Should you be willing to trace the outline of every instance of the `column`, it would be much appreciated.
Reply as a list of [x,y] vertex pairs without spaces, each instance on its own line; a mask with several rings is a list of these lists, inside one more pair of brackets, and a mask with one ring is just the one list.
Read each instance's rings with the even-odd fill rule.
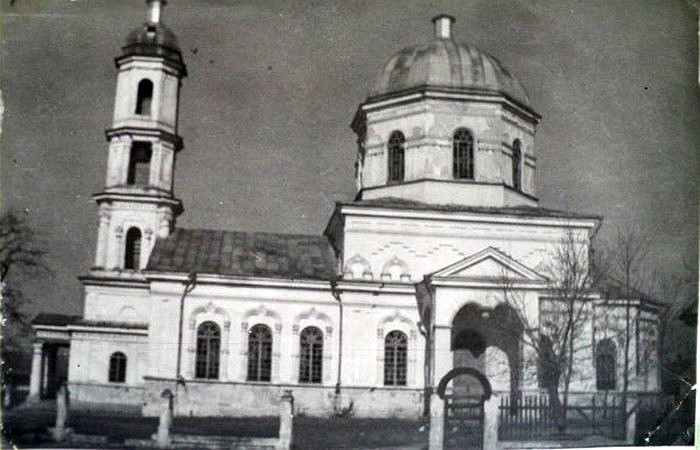
[[433,387],[437,387],[442,377],[453,368],[453,358],[451,348],[451,326],[435,325],[433,332],[433,379],[432,381]]
[[384,328],[377,328],[377,342],[376,367],[375,371],[376,383],[377,386],[384,386],[384,367],[385,349],[384,347],[385,343]]
[[151,147],[152,152],[151,159],[149,177],[149,184],[163,189],[163,184],[161,181],[161,175],[162,157],[163,151],[161,142],[155,141],[157,142],[152,142]]
[[31,372],[30,381],[29,400],[39,400],[41,392],[42,372],[42,352],[43,342],[39,341],[33,343],[33,350]]
[[419,385],[418,380],[416,380],[417,364],[417,332],[414,330],[410,330],[408,338],[409,340],[408,344],[407,367],[407,386],[411,387]]
[[282,325],[278,323],[274,327],[274,332],[272,354],[271,382],[280,382],[280,360],[281,352],[280,352],[282,341],[281,337]]
[[285,390],[280,403],[280,420],[278,445],[275,447],[279,450],[290,450],[293,446],[293,425],[294,405],[293,407],[294,399],[291,390]]
[[106,269],[112,269],[120,267],[123,267],[124,252],[123,241],[125,231],[122,226],[118,226],[114,231],[115,238],[109,243],[110,239],[108,239],[107,253],[108,257],[106,260]]
[[332,338],[333,328],[328,325],[324,338],[323,363],[323,382],[324,384],[332,382],[333,359],[333,355],[336,350],[333,345],[333,340]]
[[493,449],[497,448],[498,432],[499,399],[499,395],[492,394],[490,398],[484,402],[484,406],[483,441],[483,449]]
[[625,437],[626,443],[630,445],[634,445],[635,438],[636,432],[636,419],[638,408],[638,399],[634,395],[627,397],[626,408],[626,412],[627,416],[625,426]]
[[66,439],[69,430],[66,427],[66,423],[68,416],[68,392],[64,383],[58,389],[56,401],[56,415],[55,426],[52,431],[52,435],[55,442],[61,442]]
[[431,394],[430,405],[430,418],[429,441],[429,450],[442,450],[444,446],[444,408],[445,410],[444,400],[439,397],[437,393],[434,390]]
[[186,350],[183,356],[181,371],[184,375],[186,379],[195,379],[196,351],[196,332],[195,327],[196,323],[195,319],[190,319],[188,322],[187,334],[183,333],[183,340],[182,345]]
[[241,342],[239,354],[240,358],[240,371],[238,377],[239,381],[246,381],[247,377],[248,351],[248,322],[241,322]]
[[167,207],[160,207],[158,211],[159,213],[158,220],[157,237],[162,238],[169,236],[172,219],[172,210]]
[[220,376],[221,380],[226,381],[231,379],[228,371],[228,367],[230,356],[230,335],[231,321],[225,321],[224,323],[222,339],[221,352],[221,357]]
[[110,212],[103,205],[100,210],[99,217],[98,235],[97,246],[95,257],[95,267],[106,268],[107,245],[109,237]]
[[165,389],[161,395],[161,410],[159,418],[159,424],[155,438],[157,448],[167,448],[171,446],[171,438],[170,433],[173,420],[173,398],[174,396],[169,389]]

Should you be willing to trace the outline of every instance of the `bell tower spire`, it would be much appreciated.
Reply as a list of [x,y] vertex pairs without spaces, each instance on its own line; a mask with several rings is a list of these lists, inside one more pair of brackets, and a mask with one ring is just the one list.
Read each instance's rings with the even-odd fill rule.
[[147,0],[147,4],[149,5],[149,22],[156,24],[160,22],[161,8],[167,4],[167,0]]
[[174,194],[173,183],[176,154],[182,149],[182,140],[178,134],[178,106],[181,81],[186,75],[186,69],[175,34],[160,21],[166,0],[146,0],[148,7],[148,20],[129,34],[121,54],[115,60],[118,73],[112,126],[105,131],[108,144],[107,176],[104,189],[93,196],[99,207],[99,232],[94,266],[96,270],[117,271],[139,271],[145,267],[156,237],[166,237],[172,229],[175,219],[182,211],[182,203]]

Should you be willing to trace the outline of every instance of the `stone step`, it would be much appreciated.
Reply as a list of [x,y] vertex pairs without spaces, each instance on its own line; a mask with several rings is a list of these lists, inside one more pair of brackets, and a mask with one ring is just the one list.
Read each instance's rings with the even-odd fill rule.
[[278,438],[243,437],[229,436],[219,436],[213,435],[209,436],[201,435],[187,435],[174,433],[171,437],[173,447],[188,446],[198,446],[205,447],[209,449],[273,449],[277,446]]

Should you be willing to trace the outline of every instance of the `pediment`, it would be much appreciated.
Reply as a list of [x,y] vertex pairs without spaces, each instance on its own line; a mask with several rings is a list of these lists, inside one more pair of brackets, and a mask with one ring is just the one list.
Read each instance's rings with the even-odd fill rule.
[[481,251],[465,258],[434,273],[430,277],[431,279],[480,280],[500,280],[523,281],[532,281],[541,282],[547,279],[540,274],[493,247],[489,247]]

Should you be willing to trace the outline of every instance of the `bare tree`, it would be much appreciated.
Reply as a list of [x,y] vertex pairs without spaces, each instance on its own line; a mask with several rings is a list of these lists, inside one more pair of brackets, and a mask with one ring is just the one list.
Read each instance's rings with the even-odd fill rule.
[[533,314],[531,302],[527,302],[527,294],[516,286],[518,282],[505,275],[502,280],[502,295],[505,302],[523,326],[522,333],[518,332],[518,336],[526,346],[533,350],[535,361],[530,361],[537,365],[539,382],[542,387],[547,390],[553,415],[561,433],[566,429],[566,410],[576,354],[590,347],[583,335],[592,315],[591,287],[600,272],[591,269],[589,246],[584,242],[578,240],[572,232],[566,234],[539,269],[548,281],[540,299],[539,311]]
[[40,275],[52,275],[46,261],[46,250],[43,242],[25,218],[19,216],[12,212],[6,212],[0,219],[0,282],[2,286],[2,312],[4,325],[7,326],[7,322],[24,324],[24,320],[21,308],[29,302],[21,287],[27,280]]
[[623,393],[625,400],[629,390],[630,372],[630,346],[632,325],[631,320],[631,302],[633,298],[638,297],[638,292],[651,288],[652,275],[646,273],[645,265],[652,240],[650,234],[644,232],[635,226],[625,228],[618,228],[613,241],[608,247],[611,277],[622,285],[622,294],[625,305],[625,325],[623,329],[624,339]]

